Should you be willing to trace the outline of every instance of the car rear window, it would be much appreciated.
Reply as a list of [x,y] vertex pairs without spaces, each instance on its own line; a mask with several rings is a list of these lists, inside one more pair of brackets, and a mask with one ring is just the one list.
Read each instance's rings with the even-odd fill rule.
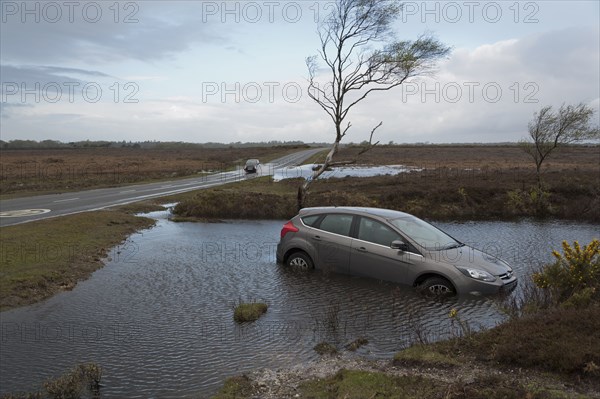
[[353,215],[331,214],[326,216],[321,222],[319,226],[320,229],[329,232],[341,235],[349,236],[353,218]]
[[302,221],[305,225],[310,226],[312,227],[318,219],[321,216],[319,215],[310,215],[312,216],[301,217]]

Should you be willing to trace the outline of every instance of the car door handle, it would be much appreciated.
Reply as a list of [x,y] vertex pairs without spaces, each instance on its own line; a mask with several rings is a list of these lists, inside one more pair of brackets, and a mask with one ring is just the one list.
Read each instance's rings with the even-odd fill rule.
[[363,252],[367,252],[367,249],[364,247],[360,247],[356,248],[358,250],[356,251]]
[[316,234],[313,238],[314,240],[319,241],[321,240],[321,237],[317,235]]

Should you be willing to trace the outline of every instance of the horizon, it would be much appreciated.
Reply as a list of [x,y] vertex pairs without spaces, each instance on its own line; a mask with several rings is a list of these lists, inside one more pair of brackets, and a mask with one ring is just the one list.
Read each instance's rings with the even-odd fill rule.
[[[238,146],[243,147],[264,147],[325,146],[324,150],[331,146],[331,142],[276,141],[254,142],[196,142],[174,141],[158,141],[154,140],[140,141],[129,141],[123,140],[119,141],[101,140],[83,140],[67,142],[50,139],[38,140],[17,139],[7,141],[0,139],[0,150],[14,149],[18,150],[23,149],[72,149],[95,148],[110,146],[112,148],[127,148],[137,146],[143,149],[158,145],[191,146],[234,147]],[[503,142],[442,142],[438,143],[424,142],[397,142],[379,143],[372,148],[390,146],[504,146],[518,146],[522,144],[522,141],[505,141]],[[562,144],[563,147],[579,147],[577,146],[589,147],[600,146],[600,142],[594,141],[582,141]],[[365,143],[354,142],[341,142],[340,147],[351,146],[360,146]],[[7,147],[15,143],[17,147]],[[28,144],[34,147],[27,147]]]

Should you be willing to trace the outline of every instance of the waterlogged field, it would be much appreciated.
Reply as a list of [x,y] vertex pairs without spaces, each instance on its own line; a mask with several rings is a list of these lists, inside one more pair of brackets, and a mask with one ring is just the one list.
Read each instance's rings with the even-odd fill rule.
[[[34,389],[46,378],[58,375],[78,363],[93,362],[103,366],[102,393],[108,397],[161,398],[208,397],[217,391],[226,377],[262,367],[287,367],[319,358],[312,347],[323,341],[331,342],[347,354],[346,345],[362,337],[369,341],[353,353],[370,358],[388,358],[418,339],[417,334],[433,341],[453,336],[453,324],[449,314],[453,308],[474,329],[491,328],[506,318],[493,301],[487,298],[452,298],[447,301],[435,301],[420,296],[412,289],[374,280],[316,272],[295,272],[275,263],[275,249],[283,221],[248,221],[220,223],[175,223],[168,220],[166,211],[150,214],[158,219],[157,226],[134,235],[120,247],[119,253],[88,280],[79,284],[71,291],[59,294],[42,303],[1,313],[0,393]],[[551,259],[550,250],[559,247],[562,240],[589,242],[597,233],[597,226],[576,223],[522,221],[518,222],[498,222],[436,223],[442,228],[461,240],[510,262],[521,279],[527,278],[533,266]],[[240,301],[265,302],[269,310],[255,322],[238,324],[233,318],[234,308]]]

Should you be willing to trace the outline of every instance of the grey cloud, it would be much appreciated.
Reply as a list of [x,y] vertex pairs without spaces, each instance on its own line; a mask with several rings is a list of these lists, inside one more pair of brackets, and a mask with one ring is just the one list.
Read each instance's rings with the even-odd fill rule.
[[573,78],[589,78],[597,81],[599,37],[598,27],[577,27],[531,35],[518,40],[504,42],[481,47],[473,52],[459,51],[455,52],[447,63],[447,67],[458,77],[474,80],[495,76],[501,80],[508,76],[515,77],[521,76],[526,77],[551,76],[562,80],[569,80]]
[[31,104],[19,103],[14,103],[4,102],[4,101],[0,103],[0,118],[6,119],[10,118],[10,109],[29,108],[33,106]]
[[66,68],[51,66],[30,66],[0,65],[1,89],[2,101],[5,102],[10,99],[17,101],[21,101],[21,96],[18,94],[23,87],[26,90],[42,91],[55,92],[59,89],[62,91],[69,90],[69,86],[74,86],[79,87],[96,79],[96,80],[110,78],[111,76],[99,71],[73,68]]
[[592,77],[597,76],[599,68],[598,61],[598,50],[600,46],[600,34],[597,28],[571,28],[563,30],[548,32],[523,39],[517,47],[517,54],[524,64],[540,72],[560,78],[571,76]]
[[0,71],[2,82],[47,82],[59,80],[82,81],[74,77],[78,75],[82,76],[98,78],[111,78],[111,76],[99,71],[74,68],[69,68],[41,65],[26,65],[22,66],[12,65],[0,65]]
[[[2,57],[5,62],[24,64],[51,63],[56,64],[71,63],[73,59],[90,64],[101,64],[114,61],[135,59],[150,62],[170,57],[187,49],[194,45],[207,44],[222,44],[227,42],[226,37],[216,32],[223,32],[227,29],[215,29],[209,21],[203,21],[201,6],[202,2],[153,2],[148,1],[124,3],[102,2],[93,2],[102,6],[102,17],[98,22],[92,23],[83,18],[81,11],[75,11],[73,20],[69,21],[68,12],[64,9],[62,18],[55,23],[49,23],[43,16],[36,23],[33,16],[26,16],[24,24],[19,14],[2,16],[0,44],[2,48]],[[114,4],[135,4],[138,9],[121,11],[118,23],[114,22],[114,12],[110,7]],[[26,3],[1,0],[0,5],[4,9],[7,3],[14,3],[18,7]],[[123,22],[127,15],[135,11],[131,23]],[[171,12],[170,19],[163,17]],[[83,5],[87,2],[74,2]],[[42,2],[30,2],[34,4]]]

